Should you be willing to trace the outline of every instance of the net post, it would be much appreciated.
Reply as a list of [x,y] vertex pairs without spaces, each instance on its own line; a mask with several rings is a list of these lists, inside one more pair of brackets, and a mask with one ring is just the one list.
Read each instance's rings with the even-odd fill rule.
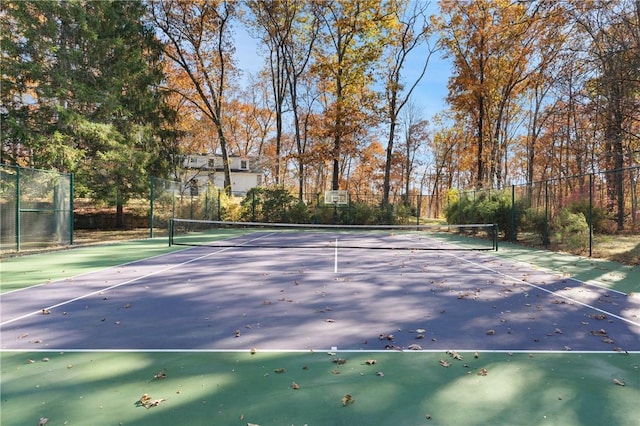
[[149,212],[150,210],[149,219],[149,224],[150,230],[149,237],[152,238],[154,237],[154,199],[155,195],[154,191],[155,181],[155,177],[151,175],[150,182],[150,207]]
[[15,195],[16,199],[15,208],[15,220],[16,226],[15,233],[16,251],[19,252],[21,248],[21,237],[20,233],[21,229],[21,202],[20,179],[20,166],[16,166],[15,185]]
[[173,239],[174,231],[173,233],[174,227],[174,218],[170,218],[169,220],[168,227],[168,235],[169,233],[168,244],[170,248],[173,244]]
[[498,231],[499,231],[497,222],[496,224],[495,222],[493,225],[493,235],[494,233],[493,239],[494,251],[498,252]]
[[69,208],[70,212],[69,217],[69,244],[72,245],[74,244],[74,185],[74,173],[69,173]]

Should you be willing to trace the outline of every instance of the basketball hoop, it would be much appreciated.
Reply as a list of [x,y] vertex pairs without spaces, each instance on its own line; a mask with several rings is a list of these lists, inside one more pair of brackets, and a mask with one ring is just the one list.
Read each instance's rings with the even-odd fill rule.
[[344,190],[331,190],[325,191],[324,198],[325,204],[339,206],[343,206],[348,205],[349,201],[348,191]]

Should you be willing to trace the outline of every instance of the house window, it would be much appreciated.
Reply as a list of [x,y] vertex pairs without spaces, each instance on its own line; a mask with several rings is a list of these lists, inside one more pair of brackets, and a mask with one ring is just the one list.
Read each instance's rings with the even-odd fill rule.
[[214,167],[215,169],[215,160],[214,158],[210,158],[209,160],[208,158],[208,167],[213,169]]
[[246,170],[247,168],[248,170],[248,164],[247,160],[241,160],[240,163],[240,169]]

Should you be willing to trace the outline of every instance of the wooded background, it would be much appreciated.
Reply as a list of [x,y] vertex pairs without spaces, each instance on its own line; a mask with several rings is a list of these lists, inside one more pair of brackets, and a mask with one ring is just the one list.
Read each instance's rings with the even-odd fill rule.
[[[1,98],[2,163],[75,174],[75,193],[119,206],[147,191],[150,176],[180,180],[183,155],[214,152],[224,156],[226,189],[230,194],[229,155],[257,157],[265,172],[266,184],[284,186],[299,198],[334,188],[374,196],[383,206],[396,196],[409,200],[423,194],[440,198],[449,188],[486,189],[625,169],[640,164],[640,0],[511,1],[507,0],[446,1],[435,3],[402,0],[136,1],[3,1],[0,7],[2,65]],[[446,109],[428,118],[416,95],[419,85],[429,83],[435,56],[444,55],[451,63]],[[246,31],[258,40],[262,70],[251,75],[243,70],[238,59],[238,31]],[[612,211],[626,203],[623,173],[609,173],[604,182]]]

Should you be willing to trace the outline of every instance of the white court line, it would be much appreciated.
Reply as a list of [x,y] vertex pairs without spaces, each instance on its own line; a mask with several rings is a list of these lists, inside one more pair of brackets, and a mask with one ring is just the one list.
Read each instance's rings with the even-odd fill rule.
[[119,268],[125,266],[134,264],[140,262],[145,261],[172,254],[179,253],[188,250],[192,250],[196,247],[189,247],[187,248],[179,249],[171,252],[158,254],[153,256],[140,259],[134,260],[120,264],[109,266],[101,269],[97,269],[92,271],[88,271],[77,275],[73,275],[56,279],[38,284],[36,284],[21,288],[1,293],[0,296],[0,300],[2,296],[26,290],[64,281],[72,278],[76,278],[102,271],[107,271],[111,269]]
[[449,253],[449,255],[459,260],[482,268],[516,282],[524,284],[528,286],[574,303],[582,306],[605,314],[638,327],[640,327],[640,323],[631,320],[602,309],[596,307],[550,290],[544,288],[497,270],[490,267]]
[[[149,277],[154,275],[168,271],[197,261],[220,253],[231,249],[233,247],[227,247],[201,256],[190,259],[184,262],[169,266],[129,280],[91,292],[44,308],[46,310],[51,310],[85,298],[129,284]],[[0,323],[0,327],[40,313],[42,312],[42,310],[38,310],[8,320]],[[248,243],[264,237],[265,236],[261,236],[238,245],[246,244]]]
[[[53,349],[1,349],[0,353],[4,352],[29,353],[49,353],[56,352],[61,354],[68,353],[183,353],[187,354],[210,353],[251,353],[254,349],[133,349]],[[290,353],[323,354],[330,356],[333,354],[344,353],[362,354],[371,353],[396,353],[400,354],[415,353],[444,354],[448,350],[440,349],[406,350],[372,349],[373,350],[362,349],[336,349],[332,348],[328,349],[258,349],[254,350],[257,357],[261,353]],[[606,354],[611,355],[617,354],[623,356],[634,354],[640,354],[640,351],[630,351],[620,352],[616,351],[564,350],[492,350],[464,349],[448,349],[453,350],[459,353],[498,354],[538,354],[542,355],[547,354],[598,354],[602,355]]]
[[338,271],[338,240],[336,237],[335,242],[334,263],[334,273],[337,273]]
[[[567,276],[563,278],[569,279],[585,285],[605,290],[622,295],[628,296],[628,294],[622,291],[621,291],[607,287],[606,283],[600,281],[596,279],[593,279],[589,281],[584,281],[574,277],[575,276]],[[552,269],[529,263],[522,261],[513,260],[504,258],[499,255],[495,255],[500,259],[507,260],[515,264],[523,266],[530,267],[534,266],[537,270],[550,273],[558,276],[558,272]]]

